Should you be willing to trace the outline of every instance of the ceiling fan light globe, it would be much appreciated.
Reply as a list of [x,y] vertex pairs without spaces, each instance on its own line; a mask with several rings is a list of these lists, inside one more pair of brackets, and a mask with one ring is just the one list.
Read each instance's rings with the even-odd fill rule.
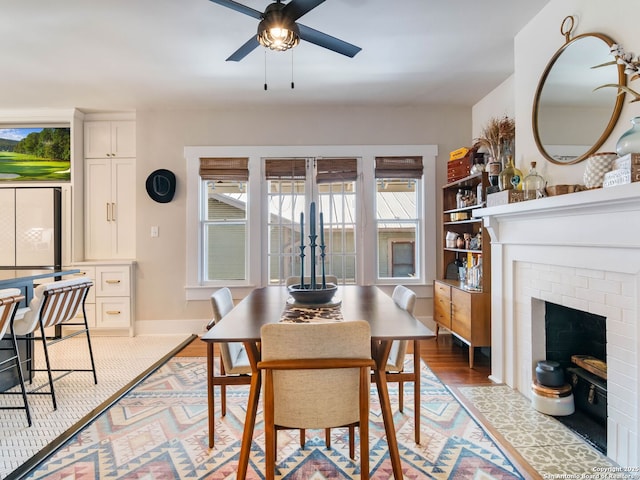
[[296,23],[285,16],[278,10],[266,10],[263,20],[258,24],[257,38],[259,43],[265,47],[273,50],[284,51],[294,47],[299,44],[299,29]]

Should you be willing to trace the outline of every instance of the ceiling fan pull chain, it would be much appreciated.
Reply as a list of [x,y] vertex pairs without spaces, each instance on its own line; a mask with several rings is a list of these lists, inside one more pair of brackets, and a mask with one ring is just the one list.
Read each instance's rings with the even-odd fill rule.
[[264,53],[264,89],[266,92],[268,88],[267,83],[267,51],[265,48]]
[[293,55],[293,51],[291,51],[291,89],[294,89],[294,64]]

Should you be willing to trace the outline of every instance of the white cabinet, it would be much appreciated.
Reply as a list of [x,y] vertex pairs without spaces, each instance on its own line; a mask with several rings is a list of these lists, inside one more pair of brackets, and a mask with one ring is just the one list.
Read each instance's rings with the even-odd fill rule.
[[85,258],[92,260],[97,259],[131,259],[135,257],[135,217],[136,213],[135,192],[135,178],[136,168],[134,159],[87,159],[85,163]]
[[126,332],[130,336],[134,336],[134,293],[133,282],[134,274],[133,270],[134,262],[117,262],[101,263],[83,262],[73,266],[81,270],[79,276],[87,276],[93,280],[94,285],[89,291],[85,304],[85,308],[90,329],[101,334],[116,334]]
[[84,154],[85,158],[131,158],[136,156],[136,126],[135,121],[129,120],[122,120],[118,121],[87,121],[84,125]]

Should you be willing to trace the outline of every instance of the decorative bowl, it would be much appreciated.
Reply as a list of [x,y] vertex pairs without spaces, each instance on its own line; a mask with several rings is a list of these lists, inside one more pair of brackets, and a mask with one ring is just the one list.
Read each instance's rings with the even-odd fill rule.
[[330,303],[337,290],[337,285],[332,283],[326,283],[326,288],[318,287],[311,289],[311,284],[304,284],[301,289],[301,284],[294,284],[289,286],[288,290],[291,296],[297,303],[304,304],[323,304]]

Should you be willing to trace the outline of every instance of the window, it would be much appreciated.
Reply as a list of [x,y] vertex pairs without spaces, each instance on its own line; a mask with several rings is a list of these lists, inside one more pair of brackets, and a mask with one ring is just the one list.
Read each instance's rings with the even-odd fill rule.
[[[281,159],[267,158],[265,162],[265,179],[267,183],[267,201],[269,214],[267,219],[268,243],[268,284],[281,284],[290,276],[300,276],[302,260],[304,258],[304,270],[307,277],[311,271],[311,262],[315,262],[316,275],[321,276],[321,265],[324,260],[325,273],[337,276],[342,283],[356,283],[356,198],[357,158]],[[324,231],[316,239],[315,259],[311,257],[309,230],[305,231],[304,238],[300,234],[300,215],[304,212],[307,229],[309,220],[309,205],[313,200],[317,203],[318,215],[315,219],[319,226],[319,214],[323,216]],[[302,245],[304,257],[300,256]]]
[[[300,213],[305,211],[306,197],[306,160],[302,158],[292,159],[265,159],[265,178],[267,182],[267,193],[268,215],[267,221],[268,241],[268,284],[281,284],[289,276],[299,275],[300,269]],[[304,238],[305,245],[309,240]]]
[[325,251],[319,254],[325,253],[324,261],[326,273],[334,275],[338,278],[340,283],[356,283],[357,272],[356,255],[357,233],[357,203],[356,180],[358,175],[356,158],[321,158],[316,160],[316,181],[320,210],[323,215]]
[[[305,242],[305,276],[310,274],[308,224],[305,220],[305,239],[300,239],[300,212],[308,219],[310,201],[315,201],[318,215],[323,214],[325,245],[325,272],[339,277],[339,283],[386,284],[408,283],[425,296],[436,271],[436,257],[430,254],[427,243],[437,233],[435,209],[435,170],[437,147],[427,145],[373,145],[299,146],[232,146],[184,147],[187,162],[186,277],[187,300],[207,300],[214,289],[222,285],[239,288],[238,295],[246,294],[251,288],[284,282],[287,277],[300,275],[300,245]],[[322,261],[319,237],[316,252],[316,274],[320,274]]]
[[377,278],[382,279],[387,278],[420,277],[419,256],[415,245],[421,245],[420,234],[420,183],[423,173],[422,157],[377,157],[375,167],[376,189],[376,220],[378,264]]
[[200,162],[200,173],[203,204],[201,210],[201,228],[203,251],[202,277],[204,282],[215,281],[242,281],[247,279],[247,216],[246,207],[247,203],[248,159],[228,158],[202,158]]

